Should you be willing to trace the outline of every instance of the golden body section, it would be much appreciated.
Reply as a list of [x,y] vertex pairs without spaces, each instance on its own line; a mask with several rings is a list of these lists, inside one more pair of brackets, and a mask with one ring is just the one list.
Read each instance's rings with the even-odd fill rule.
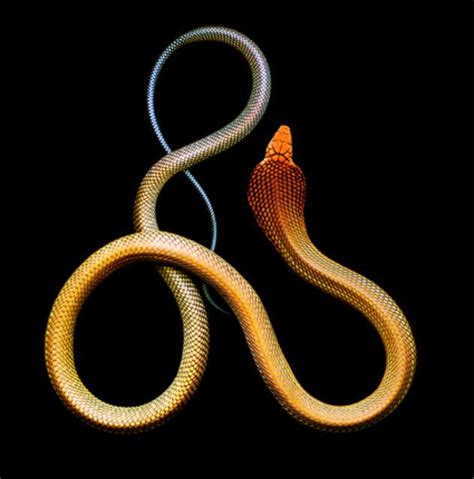
[[305,178],[301,170],[293,161],[293,151],[290,129],[282,125],[267,147],[265,159],[254,169],[249,187],[248,200],[258,224],[290,268],[302,279],[325,292],[347,303],[366,317],[377,330],[384,344],[386,355],[386,370],[380,385],[370,396],[355,404],[340,406],[326,404],[310,396],[299,386],[293,386],[291,390],[279,389],[273,391],[280,403],[299,419],[314,426],[327,429],[353,429],[368,425],[390,413],[401,401],[410,387],[416,364],[416,349],[410,327],[401,310],[387,293],[370,280],[328,258],[313,245],[306,230],[304,211],[306,188]]
[[[409,326],[402,313],[390,297],[371,281],[327,258],[313,246],[306,232],[304,219],[305,180],[301,170],[293,163],[290,131],[285,127],[280,129],[267,150],[267,158],[255,168],[250,184],[249,201],[259,224],[287,263],[302,279],[344,301],[363,313],[379,332],[386,350],[386,370],[380,385],[370,396],[357,403],[344,406],[325,404],[306,392],[295,377],[284,355],[261,300],[247,281],[231,266],[216,254],[195,242],[177,235],[158,231],[148,213],[151,208],[146,198],[153,198],[150,177],[143,182],[136,208],[136,221],[143,231],[119,239],[105,246],[88,258],[73,274],[64,286],[54,304],[47,327],[45,348],[48,373],[58,395],[70,410],[92,425],[105,430],[117,432],[136,432],[157,426],[174,414],[188,401],[196,389],[205,369],[208,349],[208,330],[206,314],[197,288],[186,273],[191,273],[213,287],[230,307],[240,324],[257,367],[266,385],[286,411],[307,425],[325,430],[342,431],[354,430],[368,425],[390,413],[400,402],[409,388],[414,372],[416,356],[415,347]],[[182,314],[184,336],[182,357],[177,376],[167,390],[154,400],[139,406],[125,407],[108,404],[97,398],[84,386],[75,368],[73,349],[75,326],[81,307],[93,289],[114,271],[134,261],[151,261],[162,265],[160,271],[172,289]]]

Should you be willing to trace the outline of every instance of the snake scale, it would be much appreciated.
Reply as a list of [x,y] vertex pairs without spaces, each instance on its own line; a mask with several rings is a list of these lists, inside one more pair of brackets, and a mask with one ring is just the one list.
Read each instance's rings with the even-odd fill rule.
[[[252,77],[252,91],[248,102],[241,114],[225,127],[202,139],[166,155],[151,168],[141,183],[136,199],[134,211],[135,233],[113,241],[90,256],[68,279],[55,301],[48,322],[45,340],[45,360],[50,380],[59,397],[70,410],[90,424],[104,430],[119,432],[137,432],[157,426],[182,408],[194,393],[204,372],[208,353],[209,335],[206,311],[198,289],[189,275],[193,275],[214,288],[225,301],[240,323],[253,358],[266,385],[284,409],[303,423],[323,430],[344,431],[364,427],[384,417],[398,405],[408,390],[415,370],[416,352],[411,330],[403,314],[391,298],[371,281],[331,260],[318,251],[307,235],[304,218],[305,180],[301,170],[293,163],[291,137],[288,127],[281,126],[267,148],[265,159],[254,169],[249,190],[248,199],[258,223],[288,265],[305,281],[346,302],[366,316],[379,333],[386,351],[386,368],[380,385],[366,398],[354,404],[339,406],[323,403],[306,392],[295,377],[283,353],[261,300],[251,286],[232,266],[211,250],[187,238],[159,230],[155,214],[155,207],[159,194],[166,182],[176,174],[231,147],[248,135],[260,120],[269,101],[271,80],[268,65],[261,51],[250,39],[236,31],[221,27],[202,27],[186,33],[173,42],[162,55],[162,64],[176,50],[189,43],[201,41],[217,41],[230,45],[242,53],[250,66]],[[74,360],[74,335],[76,322],[82,306],[94,288],[116,270],[136,261],[149,261],[159,264],[158,270],[176,298],[183,324],[183,351],[177,375],[169,387],[155,399],[145,404],[127,407],[108,404],[93,395],[85,386],[78,375]]]

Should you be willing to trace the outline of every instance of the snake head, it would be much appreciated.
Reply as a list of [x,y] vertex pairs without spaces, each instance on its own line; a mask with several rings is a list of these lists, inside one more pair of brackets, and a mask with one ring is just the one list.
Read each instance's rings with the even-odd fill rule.
[[293,152],[291,132],[289,127],[285,125],[281,125],[277,131],[266,148],[265,159],[269,159],[284,160],[292,162],[292,158]]

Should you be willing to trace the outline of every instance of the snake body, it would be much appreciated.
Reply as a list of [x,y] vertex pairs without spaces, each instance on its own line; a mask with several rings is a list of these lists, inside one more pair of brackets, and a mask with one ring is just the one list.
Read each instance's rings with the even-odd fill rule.
[[[133,407],[119,407],[107,404],[94,397],[83,384],[76,371],[73,354],[74,327],[80,307],[87,297],[87,293],[79,288],[70,290],[67,282],[54,304],[48,322],[45,343],[45,356],[48,373],[53,386],[65,405],[80,417],[99,428],[114,431],[137,431],[157,425],[179,410],[191,397],[199,384],[206,366],[209,344],[209,336],[206,310],[198,289],[190,277],[183,272],[172,267],[160,266],[159,271],[175,297],[178,305],[183,325],[183,351],[179,369],[173,382],[156,400],[144,405]],[[179,172],[188,170],[194,165],[227,149],[240,141],[251,132],[264,114],[270,97],[271,87],[270,71],[265,57],[256,44],[244,35],[234,30],[221,27],[202,27],[188,32],[178,38],[167,47],[158,60],[154,70],[152,83],[171,55],[184,46],[195,42],[212,41],[227,44],[241,53],[249,65],[252,77],[252,90],[246,106],[236,119],[223,128],[202,139],[168,154],[157,162],[145,176],[137,194],[134,211],[135,230],[143,232],[158,230],[155,212],[155,206],[160,192],[169,179]],[[69,297],[65,304],[61,299],[65,290],[69,291]],[[98,258],[99,271],[101,265]]]
[[356,428],[380,419],[392,411],[401,401],[410,387],[416,365],[416,349],[410,327],[402,312],[389,295],[374,283],[363,276],[341,265],[322,254],[312,243],[306,230],[304,213],[306,182],[302,171],[293,161],[293,151],[290,129],[286,126],[281,126],[267,147],[265,159],[254,169],[249,186],[248,199],[258,224],[284,260],[296,274],[310,284],[347,303],[360,312],[373,324],[382,339],[386,354],[386,368],[381,383],[373,393],[358,403],[342,406],[329,405],[313,398],[296,385],[292,392],[280,390],[276,393],[279,400],[286,408],[304,422],[317,425],[321,428]]
[[[208,328],[206,312],[198,290],[189,276],[194,275],[214,288],[226,302],[239,321],[256,364],[267,386],[284,408],[303,423],[322,429],[343,430],[359,428],[381,418],[396,407],[408,390],[415,364],[415,351],[410,329],[399,309],[391,299],[374,284],[323,256],[310,242],[304,226],[304,178],[301,172],[291,161],[289,131],[283,128],[271,142],[265,159],[256,169],[252,178],[249,199],[260,225],[286,261],[295,271],[312,284],[344,300],[365,314],[378,330],[385,346],[387,357],[386,371],[380,386],[367,398],[355,404],[344,406],[331,406],[315,399],[304,390],[295,377],[281,349],[267,314],[257,294],[245,279],[230,265],[215,253],[193,241],[174,234],[159,231],[155,215],[155,206],[161,189],[173,175],[225,150],[245,137],[255,127],[264,112],[270,95],[270,74],[265,58],[256,45],[245,36],[232,30],[219,27],[204,27],[187,33],[174,42],[165,52],[165,59],[183,45],[197,41],[221,41],[241,51],[251,67],[253,84],[251,96],[243,112],[230,124],[207,137],[167,155],[154,165],[143,179],[137,195],[134,212],[136,233],[113,241],[92,255],[76,270],[63,287],[54,303],[48,322],[45,341],[45,354],[48,373],[54,388],[67,407],[90,424],[105,430],[120,432],[141,431],[158,425],[175,413],[187,402],[197,388],[205,368],[208,350]],[[94,396],[85,386],[78,375],[74,363],[74,329],[81,307],[93,289],[114,271],[134,261],[150,261],[160,264],[159,271],[171,289],[178,303],[183,323],[183,352],[178,372],[171,385],[157,398],[145,404],[129,407],[111,405]]]
[[[155,105],[155,94],[158,78],[168,58],[180,45],[179,42],[176,44],[171,44],[160,56],[157,60],[150,76],[147,92],[147,105],[148,115],[154,132],[159,142],[168,154],[172,153],[172,149],[168,144],[161,130],[156,116]],[[186,177],[194,187],[203,201],[208,213],[211,225],[211,240],[209,248],[214,252],[217,244],[217,221],[213,206],[206,192],[194,175],[189,170],[185,170],[184,173]],[[213,299],[205,282],[202,286],[202,290],[207,300],[214,308],[223,313],[228,314],[226,310],[220,307]]]

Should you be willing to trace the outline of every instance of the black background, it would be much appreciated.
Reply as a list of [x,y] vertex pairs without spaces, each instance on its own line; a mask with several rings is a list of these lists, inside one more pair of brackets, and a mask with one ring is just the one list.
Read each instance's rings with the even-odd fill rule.
[[[15,307],[4,317],[6,350],[5,419],[2,478],[27,477],[23,471],[32,468],[38,476],[69,477],[79,471],[83,477],[110,477],[131,466],[129,477],[156,477],[174,467],[178,477],[187,472],[254,475],[256,470],[281,473],[289,465],[291,476],[340,477],[356,474],[384,477],[389,473],[433,473],[447,465],[451,470],[465,462],[463,434],[467,427],[466,312],[462,305],[469,294],[464,249],[468,201],[465,169],[468,159],[459,142],[467,130],[465,97],[460,96],[462,73],[455,50],[459,29],[439,12],[404,6],[338,6],[290,12],[288,5],[257,16],[240,7],[226,13],[149,12],[133,18],[126,12],[29,12],[28,24],[19,25],[17,36],[28,33],[28,47],[22,47],[14,76],[21,90],[15,98],[20,139],[7,164],[5,186],[22,186],[24,194],[5,192],[8,209],[5,222],[13,233],[5,260],[14,263],[5,300]],[[397,411],[377,425],[357,433],[333,434],[318,432],[297,423],[280,408],[260,379],[236,319],[209,308],[211,347],[208,368],[198,392],[188,406],[164,426],[140,435],[116,436],[91,429],[65,410],[49,384],[43,360],[43,338],[50,308],[63,283],[85,258],[107,242],[131,232],[134,195],[144,174],[163,154],[145,114],[145,91],[149,73],[159,53],[178,35],[204,24],[219,24],[237,29],[251,37],[263,50],[272,69],[273,89],[269,109],[253,133],[238,146],[192,169],[212,199],[219,223],[218,252],[252,284],[266,306],[280,342],[297,377],[309,392],[325,401],[341,404],[361,400],[377,386],[384,369],[384,350],[376,334],[357,312],[301,282],[283,263],[256,226],[245,198],[251,170],[263,157],[266,144],[281,123],[292,127],[296,163],[302,167],[308,182],[307,223],[312,240],[327,255],[374,280],[394,297],[411,323],[419,353],[417,373],[411,391]],[[103,400],[125,405],[138,404],[158,396],[175,376],[181,349],[181,326],[173,299],[150,264],[139,264],[116,273],[94,292],[81,314],[76,337],[76,364],[86,385]],[[210,133],[234,118],[244,106],[250,90],[250,76],[244,60],[228,46],[196,43],[173,55],[160,78],[156,100],[159,120],[169,144],[176,148]],[[161,228],[208,244],[210,230],[205,208],[190,184],[181,174],[168,183],[156,209]]]

